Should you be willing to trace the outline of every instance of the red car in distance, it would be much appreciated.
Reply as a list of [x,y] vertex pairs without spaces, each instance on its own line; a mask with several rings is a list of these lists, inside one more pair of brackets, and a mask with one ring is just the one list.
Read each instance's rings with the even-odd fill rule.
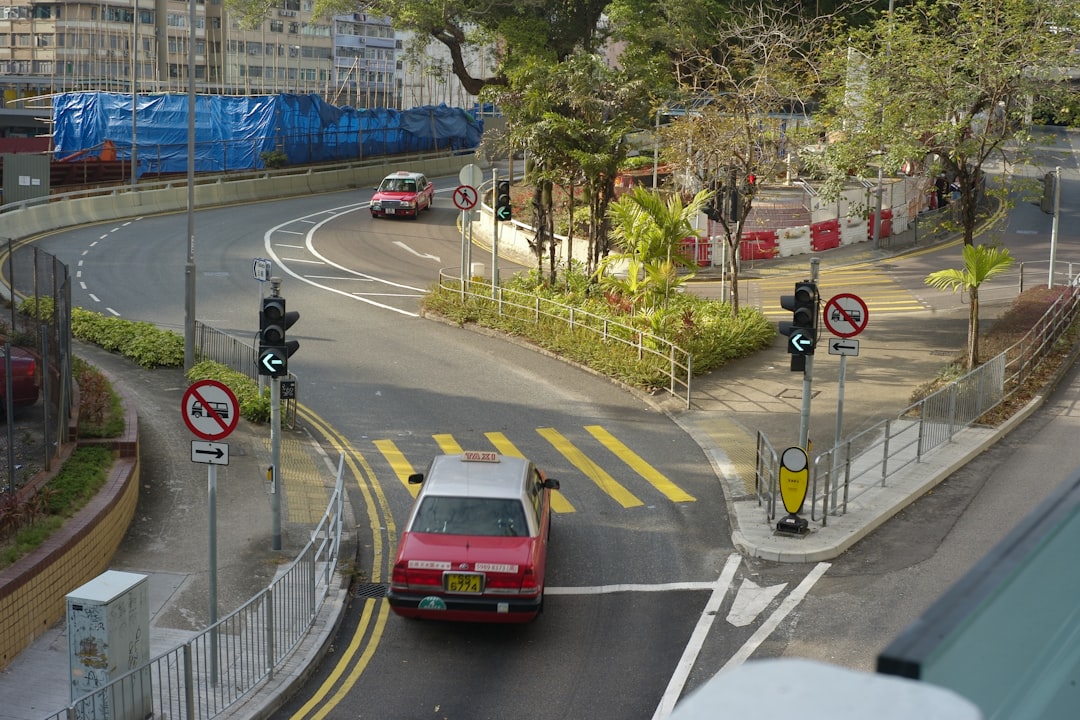
[[372,217],[403,216],[417,218],[422,210],[430,208],[433,202],[434,186],[422,173],[399,171],[384,178],[376,190],[369,207]]
[[467,451],[459,455],[436,455],[427,472],[411,475],[408,482],[422,484],[399,542],[387,597],[393,611],[403,617],[486,622],[528,622],[542,612],[551,514],[550,492],[559,488],[558,480],[548,479],[530,460],[483,451]]
[[[39,395],[39,384],[37,376],[36,358],[25,350],[12,346],[11,351],[12,383],[12,395],[11,400],[14,408],[29,407],[37,402]],[[0,349],[0,417],[6,415],[7,403],[6,358]]]

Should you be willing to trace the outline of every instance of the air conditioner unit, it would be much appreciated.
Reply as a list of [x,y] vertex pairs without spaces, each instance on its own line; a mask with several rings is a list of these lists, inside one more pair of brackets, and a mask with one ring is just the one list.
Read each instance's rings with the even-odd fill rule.
[[297,14],[297,12],[293,10],[279,10],[279,16],[288,17],[295,17]]

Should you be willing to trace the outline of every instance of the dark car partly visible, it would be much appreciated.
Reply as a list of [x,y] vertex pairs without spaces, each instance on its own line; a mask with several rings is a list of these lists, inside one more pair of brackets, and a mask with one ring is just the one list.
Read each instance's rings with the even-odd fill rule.
[[[11,400],[13,407],[18,408],[34,405],[37,401],[39,396],[39,384],[37,376],[37,362],[33,355],[26,351],[19,348],[11,347],[11,366],[12,370],[11,381]],[[0,416],[6,414],[7,404],[7,392],[6,359],[0,350]]]

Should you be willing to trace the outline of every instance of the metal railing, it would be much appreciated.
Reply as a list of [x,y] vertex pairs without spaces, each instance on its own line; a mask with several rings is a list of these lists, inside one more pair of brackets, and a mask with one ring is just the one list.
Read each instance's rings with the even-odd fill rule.
[[665,377],[669,394],[684,401],[686,408],[690,408],[692,366],[690,353],[667,340],[589,312],[530,294],[509,289],[475,278],[463,283],[460,277],[439,271],[439,287],[467,298],[499,316],[537,325],[544,320],[564,324],[572,331],[578,330],[595,334],[605,343],[614,343],[637,355],[637,360],[647,364]]
[[[1062,337],[1080,318],[1080,287],[1070,283],[1059,298],[1022,339],[985,363],[907,408],[894,418],[882,421],[814,457],[807,496],[811,519],[825,526],[829,516],[845,515],[849,504],[871,488],[888,486],[888,480],[913,463],[922,462],[927,454],[952,440],[961,431],[1011,397],[1050,355]],[[759,506],[764,506],[766,523],[775,520],[779,465],[775,450],[759,435],[758,442],[757,493]]]
[[335,486],[325,513],[296,559],[263,591],[231,613],[185,642],[73,702],[66,708],[49,716],[44,720],[110,720],[115,717],[151,717],[178,720],[203,720],[215,717],[274,677],[275,671],[308,633],[333,585],[340,554],[344,507],[343,469],[344,455],[340,456]]

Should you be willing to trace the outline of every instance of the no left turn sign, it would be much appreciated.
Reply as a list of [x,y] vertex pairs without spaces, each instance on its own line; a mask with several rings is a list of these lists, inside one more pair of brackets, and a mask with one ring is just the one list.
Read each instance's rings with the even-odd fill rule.
[[868,318],[868,308],[864,301],[854,294],[842,293],[831,298],[825,305],[823,319],[828,330],[833,334],[842,338],[849,338],[859,334],[866,326]]

